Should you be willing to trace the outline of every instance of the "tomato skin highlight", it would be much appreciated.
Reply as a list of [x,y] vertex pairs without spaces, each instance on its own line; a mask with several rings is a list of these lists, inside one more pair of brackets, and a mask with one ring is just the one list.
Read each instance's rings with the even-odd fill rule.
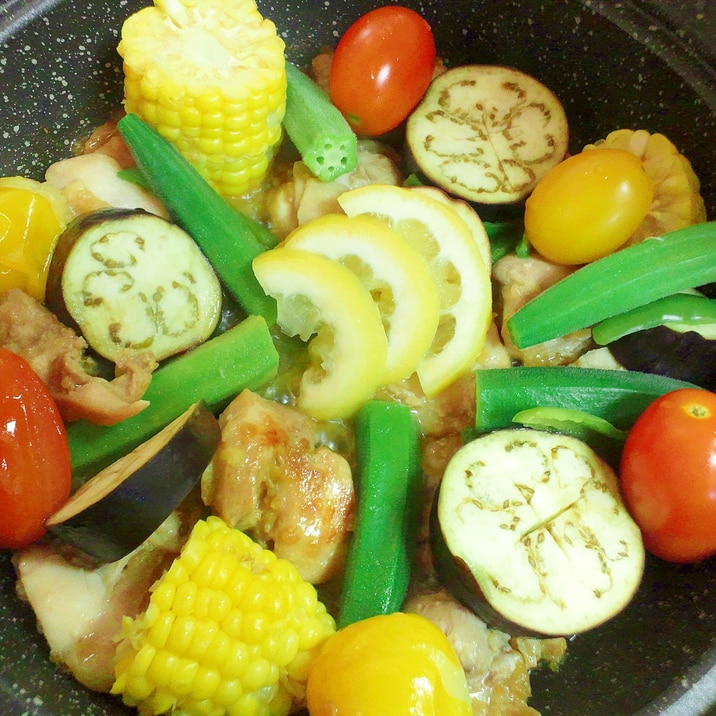
[[626,242],[643,221],[649,210],[654,194],[653,183],[644,170],[640,159],[626,150],[613,148],[598,148],[575,154],[554,167],[542,178],[526,201],[525,210],[525,233],[532,246],[547,259],[559,264],[576,265],[587,263],[612,253]]
[[397,127],[419,103],[432,79],[436,55],[435,42],[429,23],[416,12],[402,6],[388,5],[368,12],[350,26],[337,45],[330,70],[329,83],[331,101],[343,114],[356,133],[365,136],[379,136]]
[[8,350],[0,349],[0,504],[3,508],[0,523],[0,548],[18,549],[34,542],[45,534],[45,522],[68,498],[71,488],[71,468],[69,448],[64,424],[54,401],[45,385],[25,360]]
[[667,561],[685,563],[700,561],[716,553],[716,394],[709,391],[688,388],[670,392],[657,399],[641,414],[628,434],[623,450],[620,468],[620,480],[625,503],[642,531],[645,547],[654,555]]

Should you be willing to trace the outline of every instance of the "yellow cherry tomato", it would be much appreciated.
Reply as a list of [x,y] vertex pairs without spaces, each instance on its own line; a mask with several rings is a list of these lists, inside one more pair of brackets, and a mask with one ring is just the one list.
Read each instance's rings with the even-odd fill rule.
[[472,712],[465,673],[448,639],[438,627],[424,617],[415,614],[396,613],[374,617],[354,623],[335,633],[325,642],[309,672],[307,683],[307,703],[310,716],[395,716],[402,714],[420,716],[470,716]]
[[571,156],[549,171],[536,186],[525,205],[525,233],[532,246],[547,259],[560,264],[571,265],[584,264],[612,253],[626,242],[646,217],[653,198],[654,188],[638,157],[623,149],[600,148]]
[[46,280],[56,240],[69,219],[69,210],[61,194],[48,185],[21,177],[0,178],[0,292],[13,288],[20,288],[40,301],[44,301]]

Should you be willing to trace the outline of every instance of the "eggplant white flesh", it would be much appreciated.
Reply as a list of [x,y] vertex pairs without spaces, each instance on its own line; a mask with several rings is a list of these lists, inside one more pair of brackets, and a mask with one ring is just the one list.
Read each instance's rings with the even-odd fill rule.
[[511,67],[487,65],[464,65],[450,69],[434,79],[421,102],[407,120],[406,139],[415,164],[428,179],[455,196],[485,205],[501,205],[518,203],[526,198],[543,175],[564,158],[568,147],[569,132],[566,114],[556,95],[535,78]]
[[48,520],[47,525],[52,533],[102,562],[111,562],[121,559],[142,544],[184,500],[198,483],[220,442],[221,433],[218,421],[205,405],[199,401],[147,441],[100,472],[76,491],[67,503]]
[[158,361],[197,345],[209,337],[219,321],[222,303],[222,289],[214,270],[193,239],[177,225],[140,209],[105,209],[79,216],[61,233],[50,267],[47,289],[47,303],[62,320],[78,328],[90,346],[100,355],[113,361],[121,354],[151,351]]
[[514,635],[565,636],[589,630],[619,613],[629,602],[640,585],[645,557],[640,531],[623,504],[614,471],[584,443],[568,436],[536,430],[508,429],[488,433],[463,446],[449,462],[442,480],[433,517],[433,546],[436,571],[451,592],[487,622]]

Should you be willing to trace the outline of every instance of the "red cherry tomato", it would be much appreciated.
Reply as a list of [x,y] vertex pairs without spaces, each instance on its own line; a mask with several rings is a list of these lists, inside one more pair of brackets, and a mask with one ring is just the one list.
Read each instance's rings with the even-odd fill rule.
[[395,128],[405,119],[422,98],[432,78],[436,55],[435,42],[430,26],[419,14],[403,6],[391,5],[378,8],[362,16],[346,32],[338,43],[331,66],[329,82],[331,100],[342,113],[357,133],[366,136],[378,136]]
[[40,538],[45,532],[45,522],[68,498],[71,487],[71,468],[69,448],[65,428],[55,403],[43,382],[24,359],[6,349],[0,350],[0,547],[16,549],[27,545]]
[[620,469],[622,490],[627,507],[642,531],[646,548],[655,555],[665,560],[684,563],[697,561],[716,553],[716,393],[698,389],[682,389],[668,393],[654,401],[639,417],[628,435],[623,451]]

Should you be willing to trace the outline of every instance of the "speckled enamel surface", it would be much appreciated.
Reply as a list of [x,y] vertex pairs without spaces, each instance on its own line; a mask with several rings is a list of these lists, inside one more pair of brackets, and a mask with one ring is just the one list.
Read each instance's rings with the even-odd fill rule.
[[[572,151],[620,126],[665,132],[690,159],[701,179],[710,219],[716,218],[716,11],[713,0],[685,2],[617,2],[613,0],[543,0],[535,2],[472,0],[405,2],[419,11],[434,25],[439,52],[450,65],[466,61],[514,65],[543,81],[561,97],[570,120]],[[650,561],[640,593],[627,610],[606,625],[573,640],[568,659],[559,673],[540,672],[533,675],[534,705],[546,716],[625,716],[629,714],[681,716],[704,713],[716,699],[716,673],[709,671],[716,660],[716,562],[683,567]],[[45,166],[70,152],[73,140],[105,120],[121,101],[121,73],[115,49],[122,19],[142,4],[141,0],[0,0],[0,173],[41,176]],[[8,554],[0,554],[0,712],[5,716],[116,716],[127,713],[113,697],[88,693],[49,664],[47,650],[28,608],[14,597],[14,577]],[[258,5],[275,21],[285,39],[289,56],[299,62],[308,59],[321,45],[334,43],[354,18],[379,2],[332,0],[266,0]]]

